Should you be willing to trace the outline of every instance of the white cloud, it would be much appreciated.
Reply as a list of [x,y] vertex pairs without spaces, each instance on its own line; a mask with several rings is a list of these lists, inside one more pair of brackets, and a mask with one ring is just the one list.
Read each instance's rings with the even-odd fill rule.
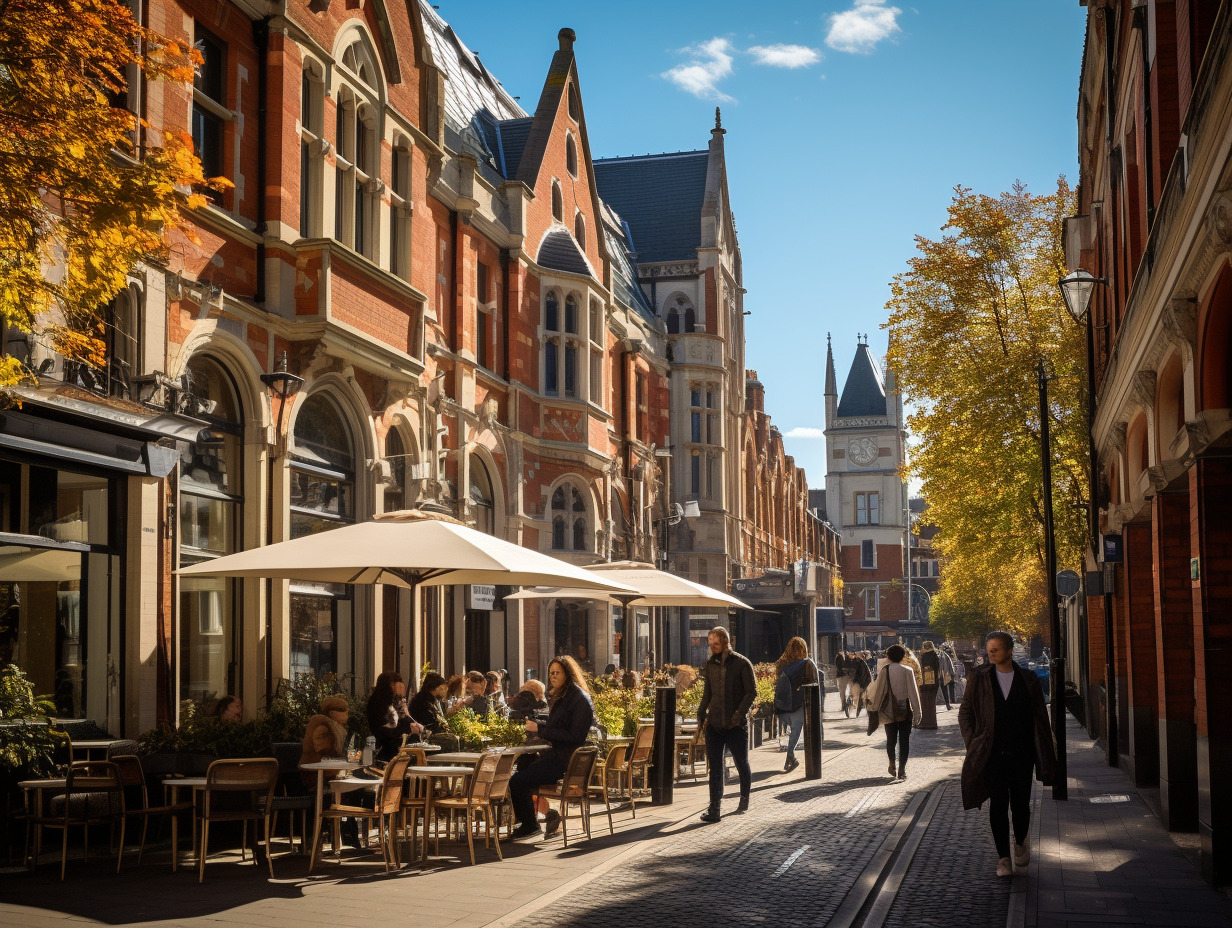
[[765,46],[752,46],[747,51],[756,58],[756,64],[792,69],[810,66],[819,62],[822,57],[819,51],[808,46],[789,44],[774,44]]
[[678,65],[663,73],[663,77],[673,82],[681,89],[698,97],[731,102],[733,98],[718,89],[718,83],[732,73],[732,47],[726,38],[716,37],[708,41],[683,50],[692,57],[688,62]]
[[831,15],[829,19],[830,26],[826,39],[827,45],[840,51],[855,53],[871,53],[877,43],[900,31],[897,18],[902,11],[898,8],[884,6],[884,0],[856,0],[852,9]]
[[794,427],[784,434],[783,438],[794,439],[819,440],[825,437],[824,429],[813,427]]

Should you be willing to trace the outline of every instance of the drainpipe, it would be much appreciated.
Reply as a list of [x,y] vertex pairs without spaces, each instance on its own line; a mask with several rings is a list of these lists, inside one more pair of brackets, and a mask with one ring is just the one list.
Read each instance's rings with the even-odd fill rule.
[[260,238],[256,246],[256,277],[254,303],[265,304],[266,270],[265,264],[266,250],[264,239],[267,232],[266,213],[267,106],[269,17],[253,22],[253,36],[257,51],[258,70],[257,89],[258,94],[257,113],[257,167],[256,182],[258,193],[255,232]]
[[1150,72],[1150,64],[1148,24],[1146,20],[1146,6],[1140,6],[1133,9],[1132,28],[1139,31],[1142,63],[1144,115],[1143,119],[1145,175],[1148,235],[1153,226],[1155,209],[1154,194],[1153,125],[1149,76]]

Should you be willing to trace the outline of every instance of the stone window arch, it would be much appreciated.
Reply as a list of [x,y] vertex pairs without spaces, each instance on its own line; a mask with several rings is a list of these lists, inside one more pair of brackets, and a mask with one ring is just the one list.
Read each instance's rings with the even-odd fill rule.
[[551,529],[551,550],[579,552],[590,550],[590,516],[583,491],[575,484],[569,481],[565,481],[555,487],[551,494],[549,510]]

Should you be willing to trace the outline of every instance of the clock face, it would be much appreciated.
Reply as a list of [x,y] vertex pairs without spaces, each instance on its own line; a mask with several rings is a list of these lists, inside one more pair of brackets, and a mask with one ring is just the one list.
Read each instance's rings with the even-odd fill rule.
[[878,452],[877,442],[873,438],[867,437],[854,438],[849,441],[848,454],[850,459],[856,463],[862,465],[870,464],[876,459]]

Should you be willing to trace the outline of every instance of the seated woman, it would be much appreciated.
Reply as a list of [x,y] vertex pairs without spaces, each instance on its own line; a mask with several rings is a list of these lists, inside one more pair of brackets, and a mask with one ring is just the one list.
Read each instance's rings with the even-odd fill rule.
[[[317,762],[328,757],[344,757],[348,734],[349,708],[347,700],[341,696],[326,696],[320,702],[320,714],[313,715],[309,720],[303,741],[300,765]],[[317,779],[315,771],[302,771],[302,778],[306,788],[316,790]]]
[[242,701],[239,697],[232,695],[225,695],[217,700],[211,712],[214,718],[224,722],[239,721],[242,716],[243,706]]
[[430,671],[424,678],[420,689],[410,701],[408,708],[411,718],[422,726],[427,733],[435,734],[445,729],[446,725],[445,712],[442,700],[446,694],[448,685],[442,675]]
[[489,671],[484,675],[487,682],[485,692],[489,705],[490,711],[502,717],[507,717],[509,709],[505,697],[502,685],[502,671]]
[[509,713],[507,717],[511,720],[522,721],[532,718],[541,711],[548,708],[548,704],[545,698],[545,685],[537,679],[528,679],[521,688],[508,702]]
[[479,717],[486,717],[491,711],[491,702],[486,694],[488,682],[486,676],[480,671],[471,671],[463,678],[466,692],[466,696],[458,700],[448,710],[450,714],[469,708]]
[[405,683],[396,671],[386,671],[378,676],[376,684],[367,704],[367,714],[370,732],[376,740],[375,760],[388,761],[396,755],[401,746],[404,735],[421,733],[425,727],[412,719],[408,711],[405,695]]
[[456,674],[447,679],[447,690],[443,702],[447,712],[451,712],[455,706],[463,697],[464,684],[466,680],[465,676],[461,674]]
[[[537,839],[541,834],[536,815],[533,797],[535,787],[556,782],[562,779],[574,750],[585,743],[595,719],[593,704],[581,670],[570,656],[559,656],[549,663],[550,707],[547,722],[541,723],[527,719],[525,726],[528,735],[546,740],[552,747],[539,755],[537,760],[514,773],[509,785],[511,802],[520,826],[511,834],[514,840]],[[559,825],[559,814],[548,813],[547,833],[551,835]]]

